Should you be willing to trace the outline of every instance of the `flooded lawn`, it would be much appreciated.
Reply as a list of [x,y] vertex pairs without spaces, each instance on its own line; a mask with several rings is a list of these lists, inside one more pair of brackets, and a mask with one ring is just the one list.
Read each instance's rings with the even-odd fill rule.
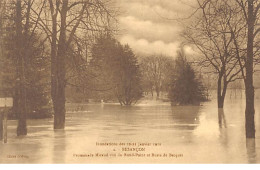
[[[24,137],[16,137],[16,121],[8,121],[8,144],[0,143],[0,163],[260,163],[260,132],[259,99],[256,100],[256,140],[245,140],[244,118],[245,102],[239,98],[230,100],[228,95],[224,110],[217,109],[215,100],[202,104],[202,106],[179,106],[171,107],[169,103],[152,101],[142,101],[137,105],[130,107],[122,107],[116,104],[98,104],[78,105],[74,107],[67,105],[66,130],[61,130],[53,131],[53,119],[35,120],[28,120],[28,136]],[[146,151],[132,151],[131,148],[144,148]],[[126,146],[119,146],[119,143],[130,144]],[[150,157],[142,156],[142,154],[150,154]],[[123,156],[118,156],[119,152]],[[167,153],[167,157],[162,156]],[[125,148],[124,152],[121,148]]]

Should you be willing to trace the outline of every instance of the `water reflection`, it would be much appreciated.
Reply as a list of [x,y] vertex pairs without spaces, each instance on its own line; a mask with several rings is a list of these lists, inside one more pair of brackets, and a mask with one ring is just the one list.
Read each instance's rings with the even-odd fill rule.
[[54,131],[53,148],[52,159],[53,163],[65,163],[66,161],[66,157],[65,159],[66,153],[66,131],[64,130],[56,130]]
[[248,139],[250,138],[246,139],[246,146],[247,154],[248,162],[251,163],[257,163],[256,158],[257,157],[256,150],[255,139]]
[[172,108],[171,106],[172,112],[172,117],[175,123],[177,123],[179,126],[174,127],[177,129],[194,130],[199,123],[199,113],[200,107],[198,106],[173,106]]
[[228,131],[227,126],[226,119],[225,115],[224,110],[223,108],[218,108],[218,117],[219,133],[219,140],[224,147],[228,147],[228,138],[227,129]]
[[221,129],[222,128],[226,128],[227,127],[226,122],[226,120],[224,111],[223,107],[222,110],[220,107],[218,110],[218,116],[219,128]]

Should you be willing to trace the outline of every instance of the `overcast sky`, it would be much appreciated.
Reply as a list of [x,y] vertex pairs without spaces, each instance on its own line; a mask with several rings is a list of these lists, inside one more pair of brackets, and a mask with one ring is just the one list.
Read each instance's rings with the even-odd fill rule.
[[179,35],[182,30],[182,27],[180,23],[174,19],[178,18],[182,18],[188,16],[191,12],[193,10],[192,6],[194,6],[195,0],[117,0],[118,4],[121,9],[121,14],[119,18],[119,24],[120,32],[119,39],[121,43],[125,44],[129,44],[136,53],[155,54],[155,53],[167,55],[175,57],[176,56],[176,52],[179,48],[181,41],[181,39]]

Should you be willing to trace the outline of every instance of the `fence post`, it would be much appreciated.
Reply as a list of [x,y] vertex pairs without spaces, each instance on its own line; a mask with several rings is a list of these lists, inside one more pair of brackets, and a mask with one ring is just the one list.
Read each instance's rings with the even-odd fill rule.
[[0,141],[3,140],[3,116],[4,118],[2,110],[0,110]]

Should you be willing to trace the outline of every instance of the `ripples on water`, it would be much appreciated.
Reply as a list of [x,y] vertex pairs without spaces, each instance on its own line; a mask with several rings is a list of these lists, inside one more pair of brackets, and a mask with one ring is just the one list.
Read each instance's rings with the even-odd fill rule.
[[[230,100],[228,96],[227,97],[224,110],[217,109],[215,100],[205,103],[201,106],[179,106],[171,107],[169,103],[155,102],[151,104],[147,101],[131,107],[122,107],[116,104],[93,104],[77,106],[77,109],[72,109],[68,105],[68,110],[66,120],[66,130],[53,131],[53,119],[35,120],[28,120],[28,137],[16,137],[16,121],[8,121],[8,144],[0,144],[0,162],[3,163],[107,163],[115,163],[119,162],[124,163],[260,163],[259,157],[260,153],[259,115],[258,98],[256,101],[256,140],[245,140],[244,119],[244,101],[239,98]],[[183,158],[123,158],[119,159],[113,158],[75,158],[72,154],[83,154],[101,152],[113,152],[112,148],[106,147],[95,146],[96,142],[148,142],[161,143],[162,146],[155,148],[148,147],[146,152],[165,153],[179,153],[183,154]],[[26,155],[30,158],[14,159],[8,158],[8,155]],[[114,150],[120,150],[120,146]]]

